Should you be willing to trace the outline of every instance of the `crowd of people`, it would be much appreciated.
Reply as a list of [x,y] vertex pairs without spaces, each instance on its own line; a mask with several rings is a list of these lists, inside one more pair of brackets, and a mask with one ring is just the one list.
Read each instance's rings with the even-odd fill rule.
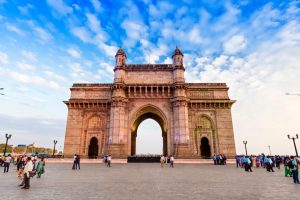
[[239,167],[244,168],[246,172],[253,172],[252,167],[259,168],[265,168],[267,172],[274,172],[274,168],[277,168],[279,171],[282,163],[284,166],[284,173],[285,177],[293,177],[293,182],[296,183],[300,184],[299,181],[298,170],[300,161],[299,158],[292,156],[281,156],[277,155],[273,156],[267,156],[263,154],[262,154],[258,156],[252,156],[254,155],[249,156],[241,155],[235,157],[236,163],[236,167],[238,168]]
[[214,154],[213,158],[214,164],[215,165],[226,165],[226,162],[227,158],[225,154]]
[[9,154],[5,156],[2,158],[1,156],[2,163],[1,161],[1,166],[3,166],[4,173],[8,173],[10,168],[11,163],[12,164],[16,166],[17,175],[21,181],[22,182],[18,185],[23,189],[29,189],[30,187],[30,178],[35,177],[33,176],[37,175],[37,178],[41,178],[42,174],[46,173],[45,172],[45,161],[43,157],[39,159],[37,155],[25,155],[13,156]]

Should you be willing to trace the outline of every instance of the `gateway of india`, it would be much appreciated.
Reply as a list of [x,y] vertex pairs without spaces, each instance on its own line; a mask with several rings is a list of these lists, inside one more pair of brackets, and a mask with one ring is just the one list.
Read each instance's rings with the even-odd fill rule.
[[115,56],[114,82],[110,84],[98,83],[94,84],[88,83],[79,84],[75,83],[71,88],[71,96],[69,100],[64,102],[68,108],[68,112],[64,148],[64,154],[67,158],[79,153],[83,157],[99,157],[110,153],[114,158],[125,158],[136,154],[136,146],[137,130],[141,122],[149,118],[155,120],[161,127],[163,146],[161,147],[164,155],[173,155],[178,158],[208,158],[215,154],[224,154],[230,158],[236,156],[231,111],[231,107],[235,101],[229,99],[227,85],[223,83],[186,83],[184,76],[183,54],[177,46],[172,55],[173,64],[126,64],[127,55],[121,47],[117,52]]

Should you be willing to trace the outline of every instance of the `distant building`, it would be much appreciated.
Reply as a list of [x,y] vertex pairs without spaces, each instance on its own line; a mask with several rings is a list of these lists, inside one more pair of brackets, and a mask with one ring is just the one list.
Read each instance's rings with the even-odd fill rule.
[[172,56],[173,64],[127,64],[125,51],[121,47],[115,55],[116,61],[114,72],[114,83],[110,84],[72,84],[70,100],[64,102],[68,107],[68,114],[64,148],[64,156],[71,156],[76,153],[77,155],[93,157],[111,153],[113,157],[125,157],[136,154],[136,139],[138,126],[144,120],[150,118],[158,122],[162,130],[163,152],[166,156],[172,154],[176,157],[189,158],[211,157],[215,153],[225,154],[229,157],[235,157],[235,147],[231,113],[231,107],[235,101],[228,98],[228,88],[225,83],[186,83],[184,77],[183,55],[180,49],[176,48]]

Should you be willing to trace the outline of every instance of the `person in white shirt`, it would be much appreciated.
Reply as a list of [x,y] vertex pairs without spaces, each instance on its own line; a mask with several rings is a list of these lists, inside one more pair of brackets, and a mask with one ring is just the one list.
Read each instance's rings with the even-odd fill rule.
[[107,158],[107,167],[111,167],[111,162],[112,158],[110,154]]
[[172,154],[170,157],[170,167],[172,167],[173,169],[174,165],[174,158]]
[[5,157],[4,162],[4,173],[7,173],[9,171],[9,167],[12,160],[12,157],[10,155],[9,153],[9,155]]
[[161,166],[162,168],[165,160],[165,157],[162,155],[160,159]]
[[24,189],[29,189],[30,187],[30,172],[32,172],[34,167],[32,160],[31,162],[31,157],[28,157],[27,160],[27,162],[24,168],[24,174],[25,186],[21,188]]

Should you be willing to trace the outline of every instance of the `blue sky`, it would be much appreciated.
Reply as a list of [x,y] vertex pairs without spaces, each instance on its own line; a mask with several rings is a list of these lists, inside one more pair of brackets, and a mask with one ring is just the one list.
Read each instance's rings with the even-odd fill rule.
[[[13,133],[12,144],[30,143],[34,140],[39,145],[52,146],[53,137],[63,142],[67,110],[62,101],[69,98],[69,87],[75,82],[113,82],[114,53],[121,45],[127,53],[128,63],[171,63],[170,55],[177,44],[184,53],[185,76],[187,82],[226,82],[230,88],[230,98],[238,100],[233,109],[233,114],[237,152],[243,152],[242,140],[249,140],[249,150],[254,153],[267,152],[267,144],[278,153],[292,153],[293,149],[286,137],[287,132],[293,134],[300,130],[300,99],[296,96],[285,96],[286,92],[300,93],[300,57],[300,1],[252,1],[248,0],[232,1],[217,1],[212,0],[196,1],[187,0],[179,1],[152,1],[148,0],[126,1],[96,1],[64,1],[60,0],[34,1],[16,1],[0,0],[0,87],[4,87],[5,96],[0,96],[0,130],[2,136],[6,132]],[[0,139],[4,141],[4,135]]]

